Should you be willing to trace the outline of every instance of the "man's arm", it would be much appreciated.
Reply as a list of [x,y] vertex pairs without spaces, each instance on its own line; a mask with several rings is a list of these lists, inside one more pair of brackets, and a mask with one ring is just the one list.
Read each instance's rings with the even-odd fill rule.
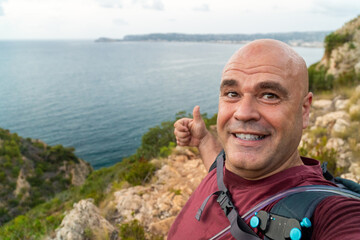
[[210,167],[215,160],[218,153],[222,150],[222,146],[212,134],[207,130],[204,122],[201,116],[199,106],[195,106],[193,110],[193,119],[189,118],[183,118],[176,121],[174,125],[175,129],[174,132],[179,146],[186,146],[197,147],[199,150],[201,158],[208,172]]

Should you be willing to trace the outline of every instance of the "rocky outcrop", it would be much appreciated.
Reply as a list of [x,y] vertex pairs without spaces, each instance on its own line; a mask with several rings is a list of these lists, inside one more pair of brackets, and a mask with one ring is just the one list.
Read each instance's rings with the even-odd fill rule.
[[323,58],[320,63],[320,66],[325,66],[327,69],[327,74],[331,74],[336,78],[343,74],[348,72],[355,71],[356,75],[360,73],[360,16],[345,24],[343,27],[335,31],[333,34],[339,36],[346,36],[347,40],[337,46],[331,51],[330,55],[325,54]]
[[21,169],[16,182],[16,188],[14,191],[14,195],[16,196],[20,196],[18,195],[23,194],[22,199],[25,199],[29,197],[30,196],[29,191],[31,187],[29,183],[26,179],[26,175],[24,172],[24,168]]
[[85,180],[92,170],[91,166],[83,160],[76,157],[73,148],[68,148],[61,145],[54,146],[50,146],[41,141],[28,138],[23,138],[14,133],[0,128],[0,209],[0,225],[9,221],[16,216],[24,214],[33,207],[52,198],[57,193],[64,191],[72,185],[78,186],[84,183]]
[[[144,228],[146,232],[156,236],[166,237],[171,225],[180,211],[187,201],[192,193],[207,173],[202,163],[201,159],[187,148],[176,147],[172,155],[165,159],[155,159],[151,162],[159,167],[159,170],[155,173],[150,184],[145,185],[125,188],[114,192],[106,204],[100,204],[101,210],[94,206],[90,200],[83,200],[74,205],[74,209],[70,211],[63,220],[59,229],[56,230],[56,237],[52,239],[61,239],[82,240],[86,239],[86,233],[98,233],[102,228],[106,238],[96,236],[91,239],[117,239],[117,231],[120,227],[123,224],[138,220]],[[101,216],[106,216],[106,220]]]
[[92,199],[85,199],[87,200],[82,200],[74,205],[73,209],[65,216],[60,226],[56,231],[56,237],[52,238],[48,238],[48,240],[73,240],[100,239],[108,239],[113,240],[118,239],[118,232],[113,225],[108,222],[105,218],[101,216],[99,209],[95,206]]
[[357,86],[350,97],[346,98],[345,95],[337,95],[331,99],[323,100],[320,99],[313,102],[310,118],[310,124],[311,128],[304,132],[300,146],[308,148],[311,155],[315,156],[327,150],[328,158],[332,150],[335,154],[337,168],[342,168],[345,173],[341,176],[359,182],[360,180],[360,167],[359,169],[360,161],[360,130],[360,86]]
[[114,199],[112,203],[115,209],[112,219],[114,223],[119,224],[136,219],[143,224],[144,228],[154,234],[165,236],[175,218],[187,201],[194,190],[200,183],[206,173],[205,167],[203,165],[201,160],[188,150],[177,146],[174,154],[162,162],[163,166],[156,173],[154,178],[155,182],[146,186],[139,186],[118,191],[114,193]]
[[78,163],[76,164],[75,164],[71,162],[63,162],[63,164],[59,169],[59,171],[63,171],[65,177],[71,179],[71,184],[75,186],[79,186],[83,184],[85,181],[87,176],[91,173],[92,169],[91,165],[87,162],[81,159],[78,159]]

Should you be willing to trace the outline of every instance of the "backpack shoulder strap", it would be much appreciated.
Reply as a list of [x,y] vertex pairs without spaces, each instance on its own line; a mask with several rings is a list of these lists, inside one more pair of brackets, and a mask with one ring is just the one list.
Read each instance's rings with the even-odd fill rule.
[[327,169],[327,162],[323,162],[321,166],[324,178],[329,181],[333,182],[334,183],[339,187],[343,189],[347,189],[353,192],[360,194],[360,184],[348,179],[346,179],[339,177],[334,177]]
[[336,193],[326,192],[320,192],[312,191],[310,192],[301,192],[290,195],[282,199],[274,205],[270,212],[271,213],[290,218],[294,218],[301,222],[305,218],[311,218],[318,204],[326,198],[330,196],[337,195]]
[[217,182],[219,190],[222,192],[218,197],[217,201],[224,212],[229,221],[231,225],[230,230],[231,234],[237,239],[241,240],[242,239],[254,240],[258,240],[259,238],[255,233],[245,222],[239,215],[237,210],[232,202],[231,195],[224,183],[223,179],[224,171],[223,172],[224,166],[225,154],[224,149],[219,155],[216,160],[217,164],[216,168],[217,174]]
[[[216,168],[217,164],[216,158],[215,160],[210,167],[209,172],[210,172]],[[220,155],[222,153],[221,151]],[[222,151],[223,151],[223,150],[222,149]]]
[[231,224],[230,231],[233,237],[238,240],[245,240],[243,239],[252,240],[258,240],[260,239],[256,234],[246,223],[240,216],[232,201],[230,193],[226,187],[223,181],[223,177],[224,173],[223,170],[224,168],[225,152],[222,150],[216,159],[216,169],[217,183],[219,191],[217,191],[206,198],[195,216],[198,221],[200,221],[201,215],[204,210],[205,206],[211,196],[218,195],[217,201],[224,212],[230,223]]
[[251,226],[257,228],[264,233],[267,239],[289,239],[293,240],[306,239],[310,239],[312,227],[311,218],[318,204],[326,198],[333,195],[337,195],[336,193],[328,192],[321,192],[312,191],[308,192],[300,192],[289,195],[283,198],[276,203],[269,212],[262,211],[256,212],[250,222]]

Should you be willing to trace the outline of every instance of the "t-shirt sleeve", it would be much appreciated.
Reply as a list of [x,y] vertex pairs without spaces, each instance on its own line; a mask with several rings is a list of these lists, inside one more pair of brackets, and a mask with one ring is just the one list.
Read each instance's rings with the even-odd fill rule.
[[316,240],[327,239],[336,239],[347,240],[360,239],[360,201],[355,199],[339,196],[333,196],[327,198],[320,203],[317,207],[313,215],[313,220],[314,226],[312,235],[312,239],[318,239]]

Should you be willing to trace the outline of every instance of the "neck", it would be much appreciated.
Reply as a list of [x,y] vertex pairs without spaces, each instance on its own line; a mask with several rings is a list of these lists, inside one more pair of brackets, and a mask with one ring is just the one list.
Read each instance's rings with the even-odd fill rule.
[[298,166],[304,165],[303,161],[302,161],[298,151],[295,151],[285,162],[281,162],[277,165],[271,168],[275,170],[263,169],[258,169],[250,170],[234,168],[235,167],[230,165],[228,161],[225,161],[225,165],[228,170],[247,180],[251,180],[253,181],[263,179],[276,174],[290,168]]

